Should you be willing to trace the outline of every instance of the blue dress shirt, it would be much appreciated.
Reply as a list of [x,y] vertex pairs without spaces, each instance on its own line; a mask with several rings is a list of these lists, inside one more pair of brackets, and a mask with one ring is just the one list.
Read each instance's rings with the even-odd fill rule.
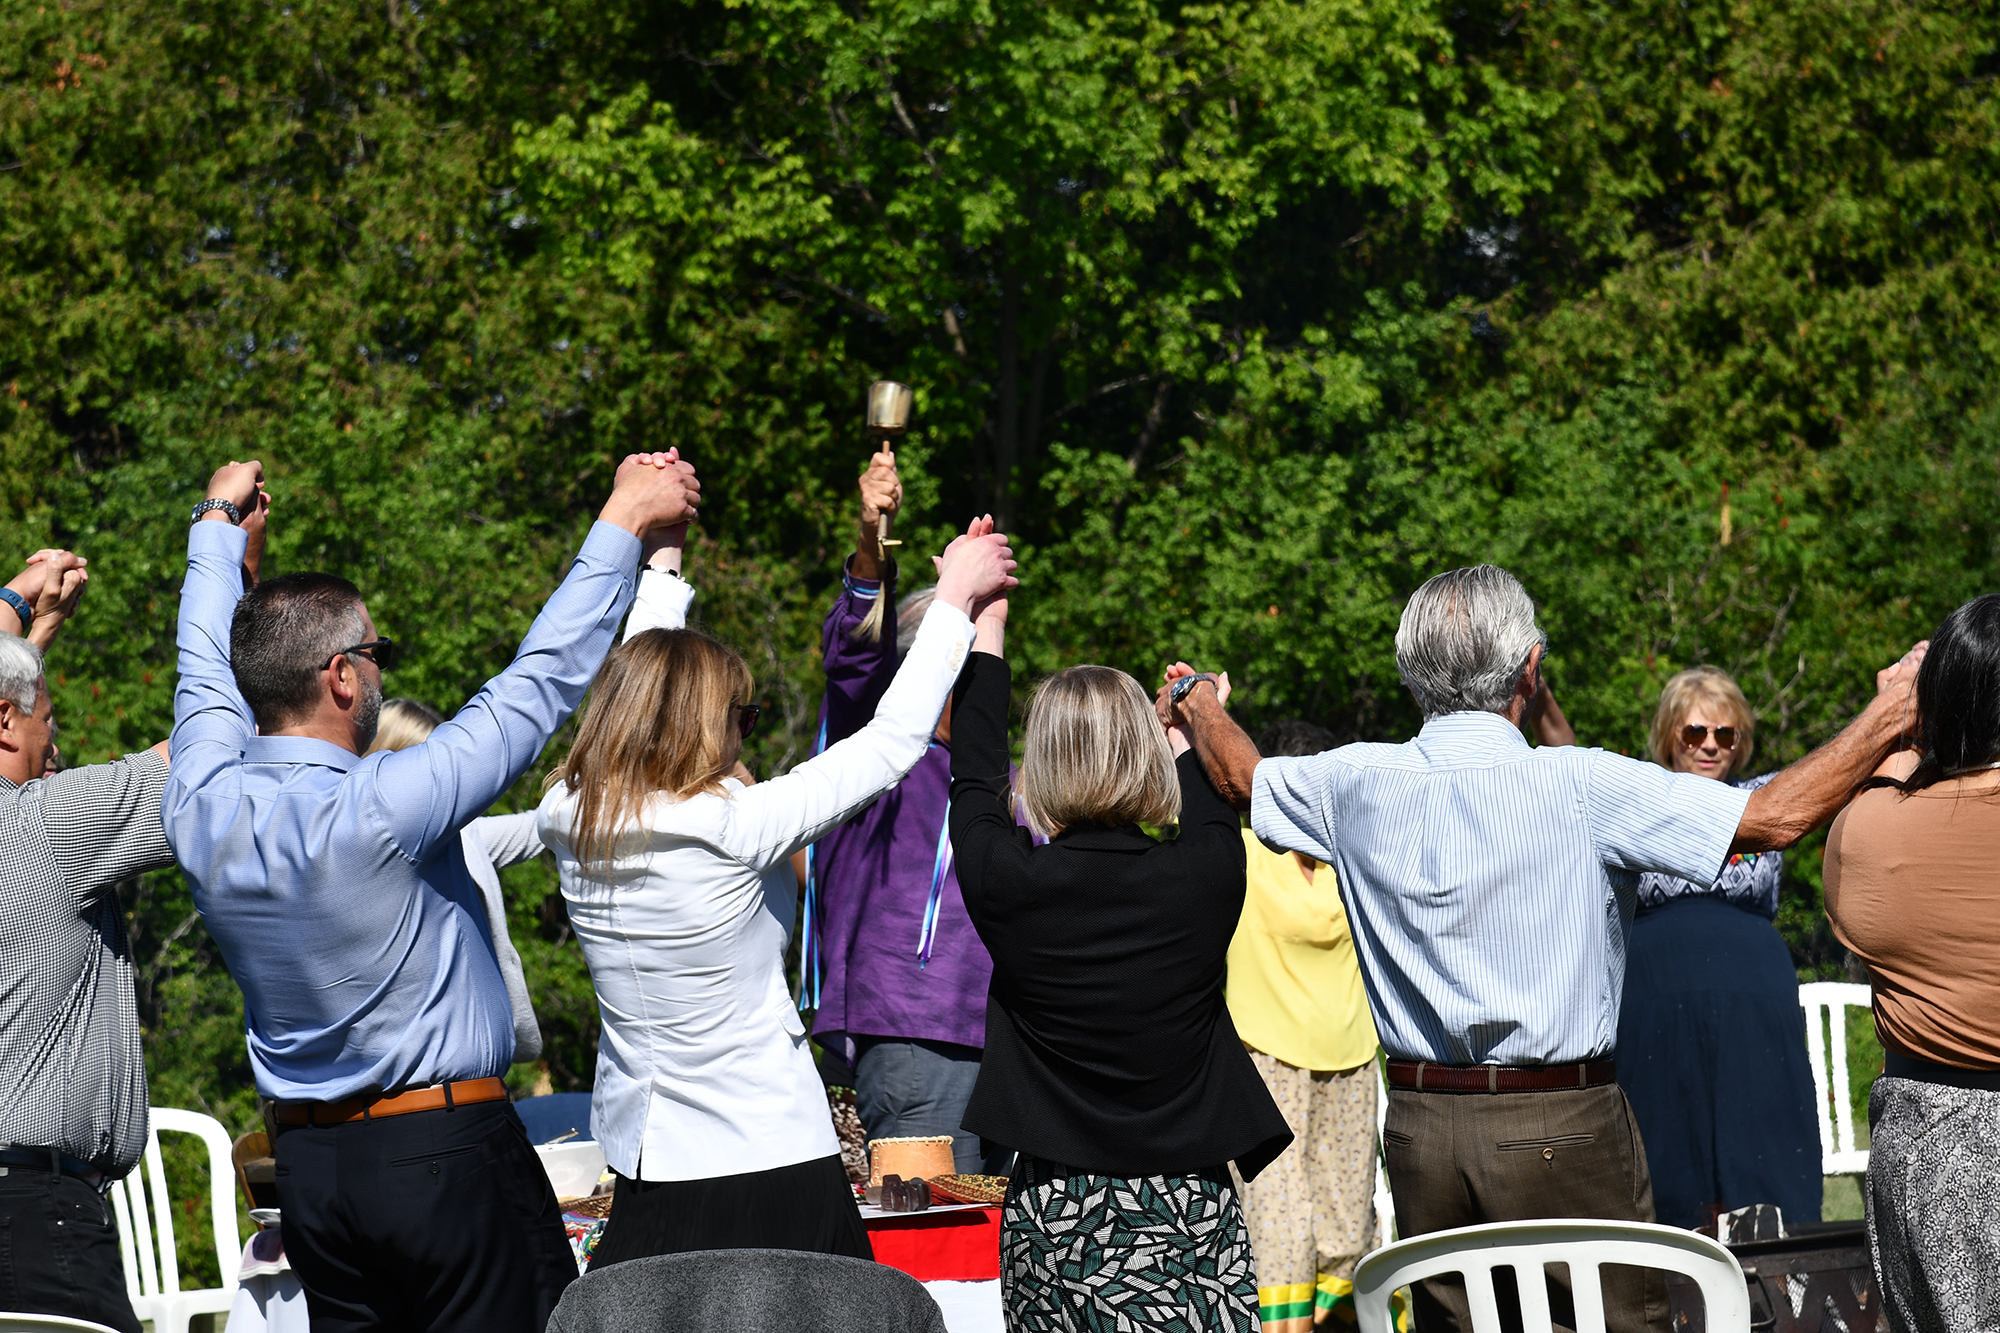
[[1464,712],[1429,718],[1416,740],[1401,744],[1353,744],[1310,757],[1264,759],[1254,770],[1251,827],[1268,845],[1303,852],[1336,867],[1380,1041],[1392,1058],[1464,1065],[1534,1066],[1600,1059],[1614,1050],[1638,880],[1647,871],[1712,883],[1721,869],[1750,794],[1742,788],[1597,749],[1529,746],[1518,729],[1496,713]]
[[249,1054],[259,1092],[275,1099],[331,1101],[362,1093],[504,1074],[515,1050],[514,1023],[480,891],[464,861],[460,831],[528,769],[593,681],[633,596],[640,542],[615,525],[596,523],[564,582],[533,624],[513,663],[419,746],[360,757],[317,738],[259,736],[228,664],[231,620],[240,595],[244,532],[229,523],[194,523],[178,630],[179,672],[163,818],[169,842],[192,883],[195,903],[245,997]]

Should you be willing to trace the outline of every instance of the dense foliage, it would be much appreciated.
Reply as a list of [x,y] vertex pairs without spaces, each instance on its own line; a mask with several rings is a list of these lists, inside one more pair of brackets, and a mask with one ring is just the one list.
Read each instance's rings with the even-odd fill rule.
[[[379,625],[413,650],[396,689],[450,707],[504,663],[628,449],[679,444],[709,485],[697,571],[706,623],[749,652],[777,722],[755,757],[768,772],[803,754],[817,698],[816,626],[850,536],[863,387],[879,375],[917,385],[917,429],[903,451],[913,552],[977,508],[999,513],[1028,556],[1014,637],[1032,669],[1103,659],[1149,677],[1176,655],[1231,669],[1251,719],[1303,714],[1352,737],[1404,737],[1417,723],[1389,653],[1401,599],[1431,572],[1482,558],[1514,567],[1545,607],[1555,684],[1585,741],[1636,751],[1657,684],[1697,660],[1737,671],[1760,715],[1757,768],[1792,760],[1851,715],[1882,666],[1963,597],[1995,586],[1996,324],[1995,14],[1985,3],[1397,0],[676,3],[672,0],[175,0],[145,8],[93,0],[7,0],[0,32],[1,526],[17,552],[59,542],[92,557],[92,594],[51,661],[71,759],[95,761],[166,734],[183,514],[217,461],[257,454],[274,474],[273,569],[336,568],[362,584]],[[156,1099],[250,1122],[239,1002],[174,873],[128,892]],[[590,1081],[596,1010],[545,868],[508,879],[559,1087]],[[1811,847],[1793,856],[1784,923],[1803,969],[1834,969]]]

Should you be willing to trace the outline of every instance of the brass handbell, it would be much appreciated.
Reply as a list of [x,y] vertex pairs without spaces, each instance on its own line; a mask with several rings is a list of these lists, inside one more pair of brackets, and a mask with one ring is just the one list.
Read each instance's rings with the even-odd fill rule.
[[[905,434],[913,401],[913,391],[909,385],[882,379],[870,385],[867,409],[867,430],[881,448],[888,450],[893,441]],[[885,513],[878,516],[878,544],[884,548],[903,544],[890,538],[890,516]]]

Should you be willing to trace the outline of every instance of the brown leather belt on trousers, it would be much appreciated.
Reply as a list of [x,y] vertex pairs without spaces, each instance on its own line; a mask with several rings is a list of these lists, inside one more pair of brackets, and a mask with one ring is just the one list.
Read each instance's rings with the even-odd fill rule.
[[1437,1093],[1503,1093],[1569,1090],[1607,1085],[1616,1081],[1616,1063],[1612,1058],[1586,1063],[1521,1068],[1492,1065],[1457,1066],[1391,1059],[1387,1063],[1387,1081],[1390,1087]]
[[447,1083],[393,1094],[365,1094],[335,1102],[301,1102],[279,1103],[274,1117],[282,1125],[325,1126],[417,1112],[450,1109],[454,1106],[507,1100],[508,1094],[502,1078],[492,1077]]

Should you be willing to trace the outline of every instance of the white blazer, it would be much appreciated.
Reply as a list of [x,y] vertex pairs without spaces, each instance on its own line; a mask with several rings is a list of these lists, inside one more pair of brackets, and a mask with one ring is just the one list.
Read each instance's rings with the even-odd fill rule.
[[[797,885],[787,860],[900,780],[921,758],[974,640],[972,622],[956,608],[933,604],[905,661],[867,727],[779,777],[747,788],[725,779],[726,794],[704,794],[682,801],[656,794],[610,866],[584,873],[574,854],[574,798],[561,783],[546,794],[539,811],[540,836],[557,858],[562,890],[598,995],[603,1020],[591,1125],[611,1167],[629,1180],[693,1180],[763,1171],[837,1154],[839,1147],[801,1018],[786,989],[783,962],[797,908]],[[693,591],[678,578],[649,570],[643,576],[626,634],[681,625]]]

